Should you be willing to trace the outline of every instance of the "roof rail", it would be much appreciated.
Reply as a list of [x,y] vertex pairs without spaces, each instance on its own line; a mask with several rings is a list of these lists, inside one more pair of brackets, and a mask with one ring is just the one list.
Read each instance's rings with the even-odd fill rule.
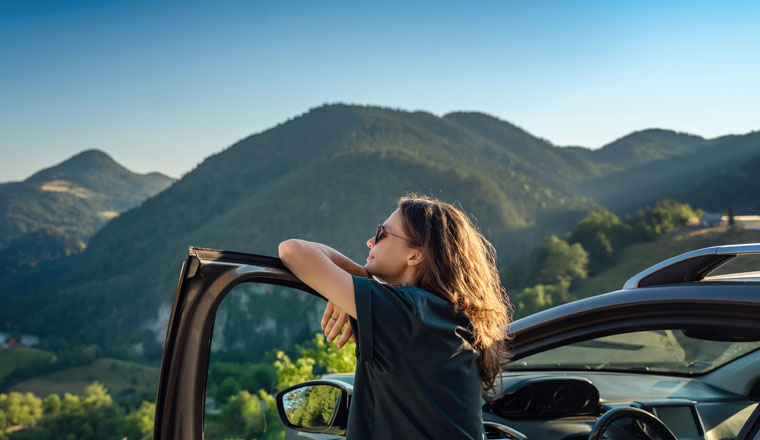
[[631,277],[624,285],[623,289],[632,289],[643,287],[683,282],[700,281],[711,272],[718,267],[741,254],[760,254],[760,243],[717,246],[692,251],[682,254],[659,263]]

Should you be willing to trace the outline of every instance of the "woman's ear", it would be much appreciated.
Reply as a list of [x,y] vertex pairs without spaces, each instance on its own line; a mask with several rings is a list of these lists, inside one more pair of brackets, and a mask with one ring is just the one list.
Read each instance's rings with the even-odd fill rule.
[[414,249],[413,253],[411,255],[408,260],[408,265],[411,266],[415,266],[421,264],[424,259],[423,252],[419,249]]

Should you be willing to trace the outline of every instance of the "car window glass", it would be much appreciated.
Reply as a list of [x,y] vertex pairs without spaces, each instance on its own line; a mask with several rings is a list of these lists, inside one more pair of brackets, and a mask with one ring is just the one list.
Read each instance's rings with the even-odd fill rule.
[[283,428],[274,405],[274,395],[285,386],[314,378],[325,372],[314,359],[314,351],[326,351],[326,347],[315,342],[321,334],[320,322],[325,302],[314,295],[295,289],[259,283],[244,283],[233,288],[223,300],[217,312],[214,326],[207,382],[204,421],[205,438],[210,440],[235,438],[258,439],[283,439]]
[[760,341],[738,342],[715,341],[690,337],[680,330],[651,330],[611,335],[566,345],[525,357],[508,364],[507,369],[533,368],[598,370],[675,373],[688,375],[705,373],[750,352],[760,348]]
[[709,276],[713,276],[760,271],[760,254],[741,254],[730,260],[713,271],[709,273]]

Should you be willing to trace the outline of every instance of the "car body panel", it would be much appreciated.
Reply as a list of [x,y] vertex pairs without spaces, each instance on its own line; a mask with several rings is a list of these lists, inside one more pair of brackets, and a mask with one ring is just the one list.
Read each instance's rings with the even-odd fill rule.
[[182,267],[165,342],[157,391],[154,430],[154,439],[177,439],[202,440],[204,407],[208,365],[216,310],[225,296],[234,286],[244,282],[255,281],[292,287],[313,295],[321,296],[303,283],[299,282],[291,272],[287,270],[277,258],[191,247]]

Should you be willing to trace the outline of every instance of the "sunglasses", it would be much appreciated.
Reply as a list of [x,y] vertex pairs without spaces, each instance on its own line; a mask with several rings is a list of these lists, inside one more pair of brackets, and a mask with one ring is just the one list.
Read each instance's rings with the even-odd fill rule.
[[381,240],[387,235],[391,235],[402,239],[407,241],[411,243],[411,240],[408,239],[399,235],[391,233],[385,229],[383,225],[381,224],[382,225],[378,225],[377,230],[375,237],[374,243],[376,244],[377,243]]

